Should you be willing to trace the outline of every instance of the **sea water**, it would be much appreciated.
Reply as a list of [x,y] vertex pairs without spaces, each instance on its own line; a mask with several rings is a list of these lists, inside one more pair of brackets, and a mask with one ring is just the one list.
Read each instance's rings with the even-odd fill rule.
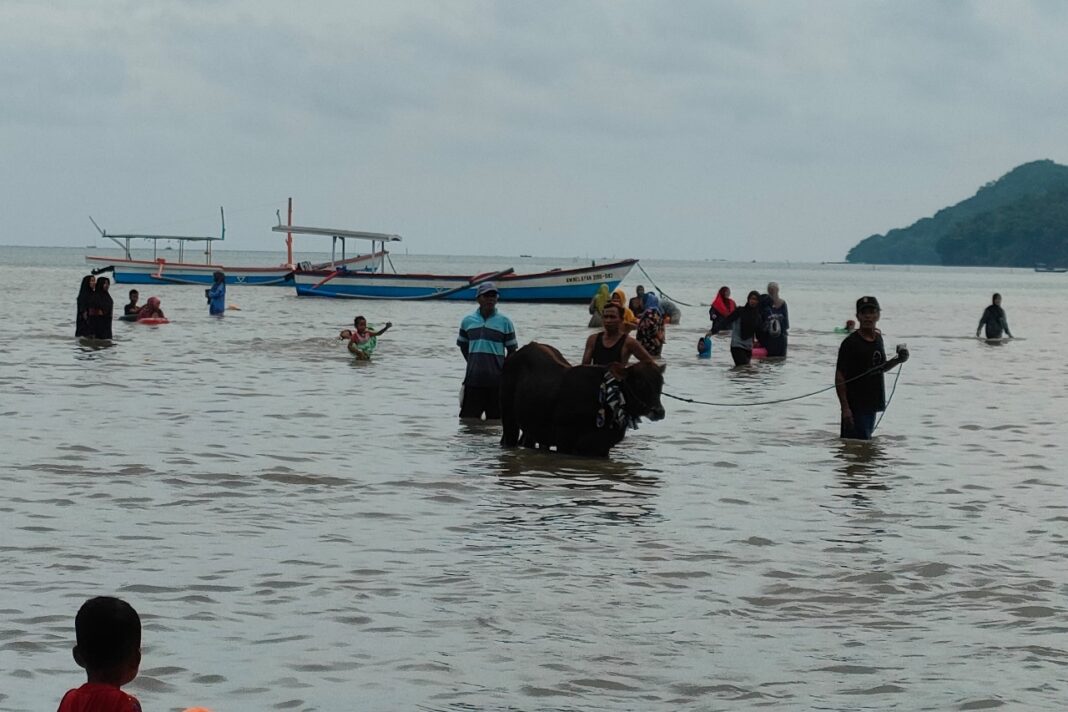
[[[110,346],[74,339],[74,299],[85,268],[80,250],[0,247],[0,277],[10,293],[0,354],[0,710],[47,710],[85,677],[71,658],[74,613],[90,595],[119,595],[137,608],[144,622],[142,673],[128,688],[149,709],[435,710],[922,709],[1062,709],[1068,696],[1068,489],[1064,481],[1068,276],[1011,270],[642,261],[651,278],[684,306],[681,324],[668,327],[666,393],[723,405],[690,404],[664,397],[667,419],[632,430],[607,460],[584,459],[499,447],[499,427],[458,423],[457,395],[465,365],[455,343],[459,321],[475,304],[298,298],[290,288],[229,286],[226,317],[209,318],[201,287],[138,286],[142,302],[156,294],[172,324],[156,327],[117,322]],[[864,293],[879,297],[886,346],[907,341],[911,353],[873,443],[840,442],[834,391],[779,405],[746,408],[747,403],[806,394],[832,383],[840,327]],[[789,357],[734,370],[725,342],[717,341],[711,360],[698,360],[695,345],[707,326],[707,306],[719,285],[729,284],[737,298],[778,280],[791,318]],[[577,362],[588,331],[586,305],[502,304],[523,342],[541,340]],[[475,272],[581,266],[585,259],[397,257],[398,270]],[[369,362],[355,361],[335,337],[358,314],[393,325]],[[976,324],[993,291],[1001,292],[1016,341],[992,346],[974,338]],[[278,256],[218,253],[219,261],[272,264]],[[630,292],[650,279],[635,270],[623,285]],[[118,312],[129,287],[112,285]]]

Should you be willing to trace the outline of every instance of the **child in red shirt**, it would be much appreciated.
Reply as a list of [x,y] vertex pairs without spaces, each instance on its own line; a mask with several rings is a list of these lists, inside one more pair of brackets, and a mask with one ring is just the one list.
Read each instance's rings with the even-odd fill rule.
[[138,614],[127,602],[107,596],[93,598],[85,602],[77,613],[75,623],[77,643],[73,650],[73,656],[78,665],[86,670],[88,683],[65,693],[57,712],[141,712],[141,706],[136,698],[122,691],[121,687],[134,679],[138,672],[141,656],[140,648],[141,626]]

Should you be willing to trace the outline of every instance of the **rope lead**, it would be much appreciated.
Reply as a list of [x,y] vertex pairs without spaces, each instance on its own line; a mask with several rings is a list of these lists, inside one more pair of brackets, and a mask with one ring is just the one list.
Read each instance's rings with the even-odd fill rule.
[[[723,403],[711,402],[677,396],[666,392],[662,392],[663,396],[684,402],[717,407],[752,407],[790,402],[814,396],[836,388],[838,384],[833,384],[827,387],[808,393],[796,396],[774,400],[740,403]],[[882,366],[876,366],[842,383],[844,385],[863,378],[880,369]],[[893,396],[901,370],[901,363],[895,367],[897,372],[890,396],[887,401],[887,407]]]

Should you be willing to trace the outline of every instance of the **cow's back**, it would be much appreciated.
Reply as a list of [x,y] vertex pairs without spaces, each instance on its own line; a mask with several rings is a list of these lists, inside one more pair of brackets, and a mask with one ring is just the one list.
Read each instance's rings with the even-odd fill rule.
[[522,443],[529,446],[539,445],[545,448],[551,447],[552,422],[551,418],[562,378],[571,366],[558,350],[548,345],[531,342],[520,349],[506,359],[503,367],[501,385],[502,445],[514,446]]

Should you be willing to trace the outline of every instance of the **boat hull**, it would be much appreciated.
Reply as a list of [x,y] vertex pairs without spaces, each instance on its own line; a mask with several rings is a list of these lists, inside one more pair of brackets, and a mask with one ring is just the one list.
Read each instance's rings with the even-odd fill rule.
[[[227,284],[240,284],[262,286],[292,286],[294,270],[286,266],[270,267],[235,267],[219,265],[161,262],[145,260],[129,260],[121,258],[86,256],[86,263],[95,267],[114,266],[113,282],[124,284],[146,284],[163,285],[168,284],[205,285],[209,286],[214,282],[213,273],[217,271],[225,272]],[[376,260],[377,255],[367,255],[346,260],[349,269],[359,269],[361,265]]]
[[[435,299],[473,301],[479,278],[466,275],[395,274],[347,272],[336,274],[327,270],[295,272],[293,277],[297,295],[339,298],[390,299],[412,300]],[[510,274],[493,279],[502,301],[517,302],[589,302],[601,284],[607,284],[611,291],[625,278],[637,261],[633,259],[576,269],[556,270],[532,274]]]

